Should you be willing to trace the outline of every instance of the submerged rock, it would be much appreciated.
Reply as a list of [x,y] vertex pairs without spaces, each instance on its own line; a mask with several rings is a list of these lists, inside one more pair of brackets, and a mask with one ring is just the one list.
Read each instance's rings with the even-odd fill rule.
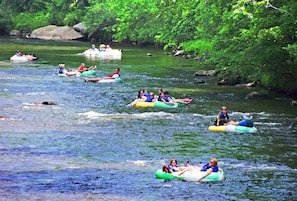
[[270,97],[266,94],[254,91],[254,92],[249,93],[245,98],[245,99],[249,99],[262,98],[268,98]]
[[214,70],[199,70],[193,74],[195,75],[193,76],[212,76],[217,72]]

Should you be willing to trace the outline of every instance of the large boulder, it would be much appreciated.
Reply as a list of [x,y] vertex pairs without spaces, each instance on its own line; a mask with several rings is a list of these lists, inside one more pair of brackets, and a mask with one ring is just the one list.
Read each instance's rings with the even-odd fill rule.
[[48,25],[48,26],[36,29],[31,33],[30,38],[36,39],[51,40],[73,40],[83,38],[83,35],[74,30],[72,27],[66,26],[62,26]]
[[11,36],[18,36],[18,37],[22,36],[22,32],[19,30],[11,30],[9,34]]

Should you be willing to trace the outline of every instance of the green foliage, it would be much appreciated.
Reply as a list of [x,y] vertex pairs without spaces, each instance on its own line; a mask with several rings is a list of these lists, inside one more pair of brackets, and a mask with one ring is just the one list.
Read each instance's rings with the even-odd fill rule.
[[47,3],[46,10],[47,14],[48,12],[49,20],[49,24],[60,25],[73,25],[81,20],[83,11],[82,8],[83,8],[81,3],[77,1],[69,0],[52,0]]
[[29,13],[20,13],[14,18],[15,28],[24,30],[25,31],[31,31],[37,28],[48,25],[48,15],[42,12],[38,12],[40,13],[33,13],[35,14]]
[[213,47],[213,43],[212,41],[202,40],[194,40],[196,41],[191,41],[180,43],[181,46],[185,51],[194,53],[198,55],[199,54],[208,53],[212,51]]
[[12,28],[14,27],[10,27],[10,24],[12,24],[11,21],[12,21],[12,17],[9,13],[11,12],[6,12],[10,10],[7,10],[0,8],[0,34],[5,32],[7,30],[5,29]]
[[290,44],[286,47],[283,47],[284,50],[288,51],[292,59],[294,60],[295,57],[295,62],[297,62],[297,43],[293,43],[295,44]]

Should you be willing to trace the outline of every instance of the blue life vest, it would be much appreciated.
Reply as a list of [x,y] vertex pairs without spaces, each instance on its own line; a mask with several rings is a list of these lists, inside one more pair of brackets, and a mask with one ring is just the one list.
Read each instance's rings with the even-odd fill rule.
[[214,124],[216,127],[218,122],[217,122],[219,119],[219,125],[225,125],[223,124],[228,123],[229,119],[229,117],[228,113],[225,114],[221,111],[217,116],[215,121]]
[[174,165],[174,166],[170,164],[168,166],[169,170],[170,169],[174,172],[179,171],[178,166],[179,165]]
[[215,167],[209,165],[209,163],[206,163],[200,171],[206,171],[210,168],[211,168],[213,172],[218,172],[219,170],[219,168],[217,166]]
[[166,102],[171,102],[169,101],[173,100],[171,96],[166,96],[168,97],[165,96],[161,98]]
[[153,102],[154,98],[155,97],[148,95],[150,96],[146,96],[146,101],[144,102]]
[[228,120],[229,118],[229,117],[228,113],[224,114],[225,113],[221,112],[220,111],[219,116],[221,120],[225,119],[223,120]]
[[148,92],[144,92],[143,95],[143,96],[148,97],[149,95],[149,93]]

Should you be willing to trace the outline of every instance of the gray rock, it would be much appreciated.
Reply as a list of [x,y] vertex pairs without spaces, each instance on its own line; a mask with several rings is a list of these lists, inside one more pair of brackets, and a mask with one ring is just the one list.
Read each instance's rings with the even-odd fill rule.
[[83,35],[76,31],[71,27],[67,26],[63,26],[47,25],[49,26],[39,28],[35,30],[31,33],[30,38],[36,39],[49,40],[70,40],[79,39],[83,37]]
[[235,87],[252,87],[256,86],[256,82],[255,81],[253,82],[240,84],[236,84]]
[[19,30],[11,30],[9,35],[12,36],[22,36],[22,32]]
[[194,76],[213,76],[215,74],[215,70],[200,70],[196,72],[195,71]]
[[266,98],[271,98],[266,94],[262,93],[254,91],[254,92],[249,93],[245,98],[247,99],[251,99]]
[[195,79],[194,84],[204,84],[205,82],[205,80],[199,79],[197,80],[196,81]]
[[217,84],[220,85],[234,85],[239,84],[240,81],[239,76],[234,76],[236,77],[230,76],[232,77],[225,77],[218,82]]
[[185,51],[183,50],[177,50],[174,54],[174,56],[181,56],[185,55]]
[[84,23],[82,22],[79,23],[73,26],[73,29],[78,32],[82,33],[86,33],[87,28],[86,27]]

